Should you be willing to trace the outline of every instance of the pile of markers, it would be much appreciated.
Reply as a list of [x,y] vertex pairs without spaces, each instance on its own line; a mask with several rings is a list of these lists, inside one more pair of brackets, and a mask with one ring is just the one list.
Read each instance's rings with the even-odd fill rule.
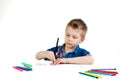
[[102,75],[115,76],[117,76],[115,75],[119,73],[116,71],[115,72],[116,68],[111,68],[109,69],[93,69],[83,72],[78,72],[81,74],[95,78],[100,79],[98,78],[102,78]]
[[33,65],[29,64],[22,62],[21,64],[24,66],[13,66],[13,68],[17,70],[22,72],[23,71],[32,71],[32,66]]

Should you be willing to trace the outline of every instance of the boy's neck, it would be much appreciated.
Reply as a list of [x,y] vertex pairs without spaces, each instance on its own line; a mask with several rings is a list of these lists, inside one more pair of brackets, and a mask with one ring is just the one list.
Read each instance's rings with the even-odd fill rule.
[[76,47],[72,48],[65,46],[64,49],[65,53],[67,53],[72,52],[75,48]]

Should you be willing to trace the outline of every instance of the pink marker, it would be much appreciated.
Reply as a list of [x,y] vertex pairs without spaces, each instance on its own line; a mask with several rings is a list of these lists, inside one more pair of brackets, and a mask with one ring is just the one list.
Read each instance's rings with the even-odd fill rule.
[[22,72],[23,70],[14,66],[12,67],[17,70]]

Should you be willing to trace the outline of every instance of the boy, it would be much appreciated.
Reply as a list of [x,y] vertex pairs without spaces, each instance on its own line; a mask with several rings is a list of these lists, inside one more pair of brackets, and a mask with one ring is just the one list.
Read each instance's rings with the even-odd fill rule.
[[75,64],[93,64],[94,60],[90,53],[86,50],[79,47],[79,43],[81,43],[85,40],[85,36],[87,31],[87,27],[83,20],[79,19],[74,19],[72,20],[67,24],[65,32],[65,42],[62,46],[58,46],[51,48],[46,51],[41,51],[36,54],[36,59],[38,60],[43,59],[47,59],[53,62],[52,64],[54,65],[63,63],[68,64],[66,63]]

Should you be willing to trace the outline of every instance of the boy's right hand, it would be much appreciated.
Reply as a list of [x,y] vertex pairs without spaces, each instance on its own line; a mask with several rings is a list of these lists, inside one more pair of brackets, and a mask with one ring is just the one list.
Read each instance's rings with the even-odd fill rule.
[[54,64],[55,60],[55,57],[53,52],[51,51],[47,51],[45,55],[45,57],[52,61]]

